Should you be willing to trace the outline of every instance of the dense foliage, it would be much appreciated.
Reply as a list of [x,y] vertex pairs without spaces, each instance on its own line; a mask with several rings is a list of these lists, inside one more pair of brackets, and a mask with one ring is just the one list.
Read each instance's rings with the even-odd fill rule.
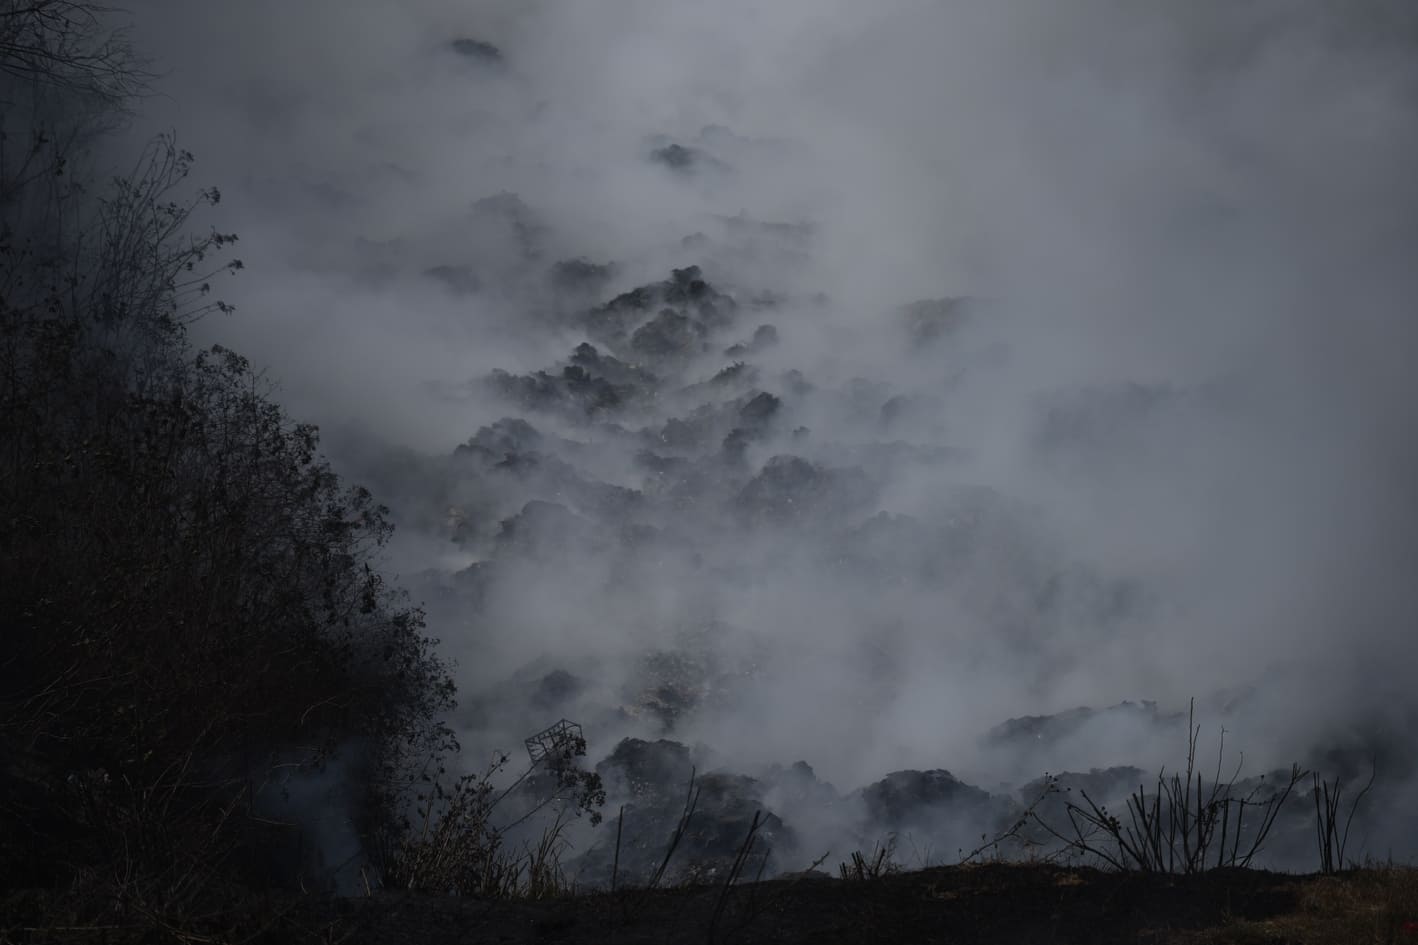
[[192,319],[229,307],[213,299],[211,279],[241,264],[224,258],[234,236],[194,230],[193,212],[220,199],[215,190],[193,192],[186,182],[192,158],[168,138],[155,142],[132,173],[103,186],[85,175],[142,74],[92,5],[41,0],[0,6],[0,574],[0,885],[79,886],[141,901],[179,901],[218,878],[266,882],[285,827],[262,815],[289,772],[313,770],[338,752],[361,772],[351,817],[366,830],[393,819],[403,773],[450,742],[439,720],[452,701],[452,683],[423,629],[422,613],[379,576],[377,554],[391,531],[386,512],[366,490],[343,484],[320,455],[316,430],[288,419],[250,364],[229,349],[193,350],[186,331]]

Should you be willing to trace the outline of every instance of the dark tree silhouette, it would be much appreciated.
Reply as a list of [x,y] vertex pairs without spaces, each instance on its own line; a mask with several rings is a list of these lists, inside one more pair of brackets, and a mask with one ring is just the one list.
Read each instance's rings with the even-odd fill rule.
[[225,256],[235,236],[196,229],[193,214],[220,196],[187,184],[193,158],[167,137],[154,142],[131,172],[103,187],[82,171],[89,149],[141,86],[144,74],[104,7],[65,0],[0,5],[0,429],[0,890],[20,885],[78,890],[78,901],[113,904],[156,923],[178,922],[223,883],[264,881],[282,829],[261,815],[285,772],[317,767],[337,753],[358,764],[354,814],[369,828],[395,819],[402,785],[417,764],[454,747],[440,720],[454,697],[450,677],[423,628],[422,614],[380,576],[377,557],[391,530],[386,512],[367,491],[343,484],[319,453],[316,429],[290,421],[245,359],[227,349],[191,350],[186,326],[213,311],[231,311],[212,292],[213,278],[242,264]]

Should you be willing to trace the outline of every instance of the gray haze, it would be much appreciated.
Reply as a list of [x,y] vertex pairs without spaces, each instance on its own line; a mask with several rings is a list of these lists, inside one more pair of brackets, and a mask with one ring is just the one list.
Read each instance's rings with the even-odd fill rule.
[[[1018,784],[1051,769],[1176,763],[1182,742],[1146,726],[1101,724],[1035,753],[990,750],[980,737],[1008,718],[1144,699],[1181,712],[1194,695],[1209,736],[1223,723],[1253,772],[1407,733],[1417,720],[1418,333],[1418,9],[1400,0],[1069,0],[692,2],[688,0],[244,0],[134,0],[136,39],[166,73],[137,133],[173,126],[225,197],[211,223],[239,232],[247,272],[220,289],[239,311],[200,329],[267,366],[293,414],[320,422],[343,469],[377,488],[403,525],[389,565],[424,594],[495,553],[501,523],[538,498],[603,527],[607,513],[538,480],[450,488],[441,463],[485,425],[524,415],[583,479],[649,494],[632,436],[508,406],[477,383],[498,368],[518,375],[562,363],[584,337],[569,314],[693,264],[741,313],[717,351],[770,322],[781,340],[751,359],[761,388],[782,398],[782,414],[745,448],[739,490],[776,456],[792,454],[841,473],[810,520],[772,528],[648,497],[625,518],[675,540],[631,552],[566,538],[546,553],[506,553],[473,609],[456,592],[429,602],[434,630],[460,665],[468,744],[507,747],[564,711],[587,722],[596,755],[623,736],[660,737],[665,718],[632,708],[645,653],[682,653],[713,670],[669,735],[743,772],[802,759],[845,791],[902,768],[946,768],[977,785]],[[498,696],[560,667],[588,680],[552,717]],[[613,276],[583,300],[547,288],[545,274],[558,259],[617,264]],[[912,342],[901,305],[970,296],[944,338]],[[667,396],[616,420],[629,432],[656,428],[713,396]],[[707,381],[736,358],[715,353],[675,366],[681,388]],[[1411,827],[1373,839],[1374,852],[1418,853]],[[688,169],[653,159],[672,143],[692,150]],[[500,59],[452,48],[460,37],[496,45]],[[458,505],[467,540],[452,542],[445,512]],[[813,386],[794,395],[788,370]]]

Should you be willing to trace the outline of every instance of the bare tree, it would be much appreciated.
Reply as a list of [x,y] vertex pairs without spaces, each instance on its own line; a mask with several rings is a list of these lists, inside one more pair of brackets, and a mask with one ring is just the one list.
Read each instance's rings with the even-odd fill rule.
[[0,0],[0,71],[9,77],[99,98],[111,107],[121,107],[144,90],[150,75],[127,39],[127,31],[114,23],[121,10],[85,0]]

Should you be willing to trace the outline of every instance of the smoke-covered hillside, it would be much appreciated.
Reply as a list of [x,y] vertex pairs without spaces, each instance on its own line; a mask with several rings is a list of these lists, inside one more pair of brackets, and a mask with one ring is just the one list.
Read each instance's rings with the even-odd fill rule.
[[[143,2],[134,37],[168,69],[133,136],[172,123],[225,194],[216,225],[240,232],[247,273],[223,288],[239,311],[198,326],[268,366],[286,405],[321,422],[337,466],[388,503],[400,529],[384,564],[422,599],[461,687],[455,725],[469,770],[562,717],[581,723],[610,799],[650,849],[631,867],[650,871],[697,769],[705,827],[690,856],[731,858],[756,810],[768,811],[776,867],[790,871],[897,837],[900,858],[948,862],[1015,818],[1045,772],[1072,772],[1112,795],[1137,789],[1139,771],[1185,762],[1187,702],[1195,696],[1204,757],[1243,750],[1245,779],[1299,763],[1355,778],[1377,757],[1379,776],[1361,831],[1372,852],[1410,858],[1418,849],[1411,807],[1415,585],[1415,326],[1418,232],[1418,18],[1404,2],[784,2],[273,2]],[[571,833],[586,882],[602,882],[613,818]],[[1272,862],[1306,865],[1313,826],[1296,823]]]

